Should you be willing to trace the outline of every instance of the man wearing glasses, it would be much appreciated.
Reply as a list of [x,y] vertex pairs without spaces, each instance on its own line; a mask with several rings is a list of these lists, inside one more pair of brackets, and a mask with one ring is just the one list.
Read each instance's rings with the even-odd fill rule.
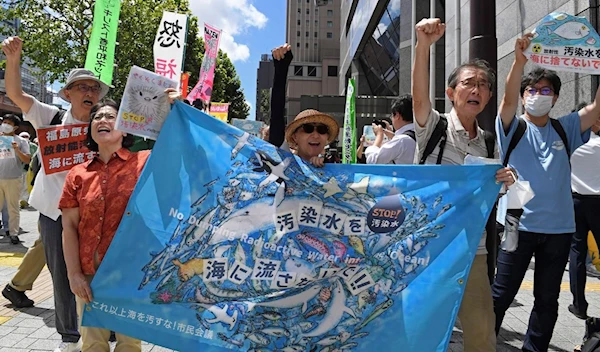
[[[429,96],[429,64],[430,46],[435,44],[445,32],[445,26],[438,18],[422,19],[416,26],[417,41],[412,74],[412,85],[413,107],[417,144],[415,154],[415,162],[430,164],[463,165],[466,155],[497,157],[498,152],[493,138],[486,140],[486,133],[478,126],[477,115],[481,113],[492,97],[491,89],[495,80],[495,73],[485,60],[474,60],[458,66],[449,75],[446,93],[453,106],[449,113],[441,114],[433,108]],[[467,279],[464,296],[458,315],[463,330],[464,352],[489,352],[496,351],[496,339],[494,328],[495,323],[490,283],[488,276],[486,241],[486,232],[484,231]],[[441,119],[446,120],[445,139],[439,139],[429,155],[423,155]],[[497,182],[505,182],[510,186],[514,181],[507,167],[497,171],[496,178]]]
[[[518,247],[512,252],[501,250],[498,256],[497,275],[492,288],[496,318],[496,332],[500,329],[504,315],[518,291],[531,259],[535,254],[534,295],[535,299],[523,345],[523,351],[547,351],[558,315],[558,301],[561,282],[569,254],[572,236],[575,231],[574,209],[571,188],[570,155],[590,138],[590,128],[600,115],[599,89],[593,103],[584,107],[580,110],[553,120],[548,115],[559,97],[561,81],[556,72],[537,68],[521,79],[527,59],[523,52],[530,45],[532,34],[516,40],[514,61],[506,81],[505,94],[499,108],[499,113],[496,119],[496,130],[503,159],[514,135],[521,136],[509,157],[508,164],[516,170],[519,178],[529,181],[535,197],[524,206],[518,227]],[[524,106],[524,115],[515,117],[519,104]]]
[[[62,342],[55,352],[66,351],[79,351],[81,347],[79,343],[80,337],[74,296],[70,289],[63,252],[61,214],[58,205],[67,173],[45,175],[43,168],[38,174],[28,202],[40,212],[39,225],[41,238],[29,249],[13,279],[3,290],[3,295],[17,307],[32,306],[34,302],[25,295],[24,291],[31,290],[33,283],[46,262],[53,280],[57,332],[62,336]],[[18,37],[9,37],[2,42],[2,49],[7,58],[6,63],[5,82],[7,95],[22,111],[25,120],[30,121],[35,129],[53,124],[63,125],[88,123],[91,108],[108,93],[109,87],[94,76],[91,71],[79,68],[71,70],[65,85],[58,93],[61,98],[72,105],[62,116],[57,107],[40,102],[22,90],[20,63],[22,51],[22,40]]]

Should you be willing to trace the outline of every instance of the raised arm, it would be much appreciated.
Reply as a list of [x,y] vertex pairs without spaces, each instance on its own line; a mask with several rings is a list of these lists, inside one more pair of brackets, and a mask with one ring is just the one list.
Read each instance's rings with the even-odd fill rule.
[[2,43],[2,50],[6,57],[5,83],[6,87],[6,95],[21,109],[23,113],[28,113],[33,103],[33,97],[22,90],[22,86],[20,70],[20,62],[22,51],[22,40],[18,37],[8,37]]
[[524,53],[524,52],[530,45],[533,34],[529,33],[522,38],[516,40],[514,53],[515,55],[514,61],[508,75],[506,82],[504,95],[499,107],[499,115],[501,118],[505,133],[509,129],[510,125],[516,114],[520,101],[520,90],[521,78],[523,74],[525,65],[528,60]]
[[595,124],[600,124],[600,86],[597,90],[594,100],[591,104],[586,106],[579,111],[581,128],[582,133],[591,127]]
[[439,40],[445,31],[445,26],[439,18],[422,19],[415,27],[417,38],[417,42],[415,48],[415,54],[412,73],[412,86],[413,108],[414,117],[417,123],[423,127],[426,123],[432,107],[432,104],[429,99],[429,64],[430,46]]
[[286,44],[274,49],[272,53],[274,64],[274,74],[273,85],[271,93],[271,106],[270,127],[269,142],[275,146],[279,147],[283,144],[285,137],[285,129],[286,125],[285,116],[285,105],[286,87],[288,71],[291,62],[293,58],[290,45]]

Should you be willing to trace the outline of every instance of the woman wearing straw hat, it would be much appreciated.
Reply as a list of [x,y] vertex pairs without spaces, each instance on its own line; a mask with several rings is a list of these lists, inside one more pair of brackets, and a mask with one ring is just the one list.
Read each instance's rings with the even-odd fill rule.
[[336,139],[339,130],[339,126],[335,119],[331,116],[312,109],[308,109],[301,112],[295,117],[294,121],[287,126],[285,132],[285,139],[289,146],[295,150],[298,156],[316,166],[321,168],[324,164],[324,151],[326,146]]

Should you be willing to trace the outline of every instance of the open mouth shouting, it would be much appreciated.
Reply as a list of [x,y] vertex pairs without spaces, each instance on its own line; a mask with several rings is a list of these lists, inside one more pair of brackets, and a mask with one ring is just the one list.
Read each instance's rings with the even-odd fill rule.
[[110,134],[110,132],[113,130],[110,127],[106,126],[101,126],[97,128],[97,131],[99,135]]
[[95,104],[90,100],[87,100],[87,99],[83,101],[83,104],[86,106],[91,107]]
[[467,99],[467,104],[472,105],[478,106],[480,105],[480,101],[478,100],[473,99],[469,99],[468,101]]

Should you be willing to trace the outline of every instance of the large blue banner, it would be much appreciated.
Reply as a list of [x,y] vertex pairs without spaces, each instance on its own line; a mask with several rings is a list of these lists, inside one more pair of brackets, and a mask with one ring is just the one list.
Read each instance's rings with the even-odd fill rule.
[[500,186],[495,183],[495,171],[501,166],[398,166],[328,165],[321,169],[312,167],[297,157],[181,103],[176,103],[163,127],[153,151],[132,196],[116,236],[92,283],[94,302],[86,306],[82,324],[107,328],[156,344],[183,351],[220,351],[226,349],[262,351],[371,351],[375,350],[446,351],[473,257]]

